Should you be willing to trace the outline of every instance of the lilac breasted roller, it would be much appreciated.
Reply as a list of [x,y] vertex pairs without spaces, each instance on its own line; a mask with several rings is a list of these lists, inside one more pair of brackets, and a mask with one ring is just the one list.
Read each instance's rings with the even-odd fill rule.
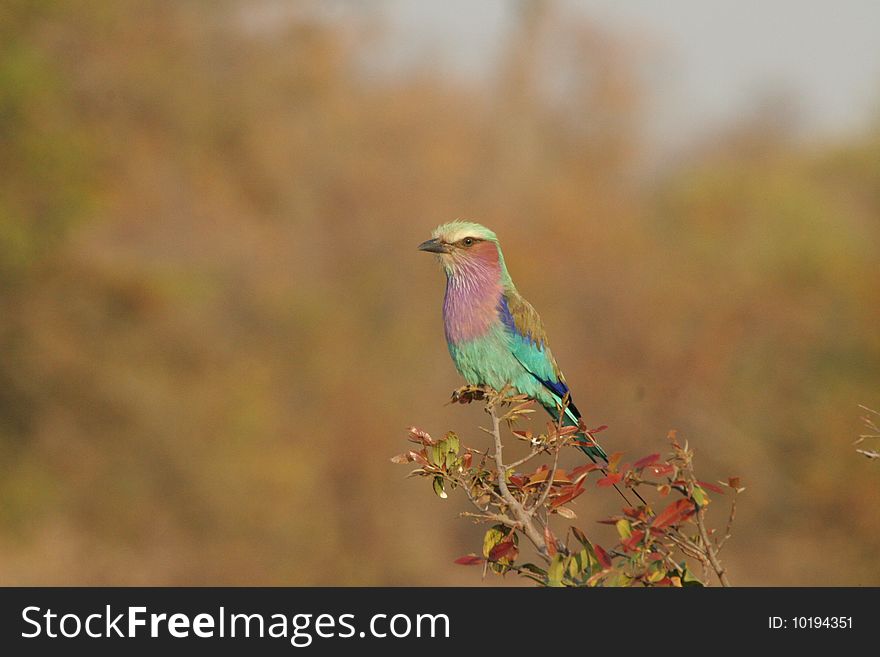
[[[578,426],[581,415],[573,402],[563,375],[550,350],[543,324],[537,312],[518,292],[508,272],[497,236],[487,228],[474,222],[454,221],[435,228],[431,238],[418,246],[420,250],[437,254],[447,278],[443,312],[447,344],[456,368],[469,384],[489,387],[498,390],[509,384],[516,392],[538,401],[556,420],[567,394],[568,402],[564,409],[563,424]],[[577,446],[595,462],[607,462],[606,452],[589,436],[580,432],[581,443]]]

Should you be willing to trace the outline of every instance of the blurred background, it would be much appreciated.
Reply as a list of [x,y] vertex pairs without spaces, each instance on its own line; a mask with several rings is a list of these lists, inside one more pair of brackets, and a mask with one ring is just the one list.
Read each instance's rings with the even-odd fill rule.
[[[672,427],[696,449],[698,474],[708,481],[738,474],[745,484],[733,537],[722,554],[735,585],[880,585],[880,466],[854,453],[861,404],[880,407],[880,7],[876,2],[632,1],[435,2],[121,1],[110,3],[7,0],[0,11],[0,581],[4,584],[129,584],[422,585],[479,584],[479,572],[451,562],[478,547],[481,530],[456,517],[466,506],[457,495],[442,501],[388,458],[406,449],[405,428],[413,423],[437,435],[449,429],[482,446],[480,409],[443,405],[460,381],[445,349],[440,312],[444,281],[437,263],[415,249],[435,225],[458,217],[480,220],[498,233],[518,289],[540,310],[574,396],[590,425],[608,424],[604,444],[633,458],[664,449]],[[607,527],[592,522],[619,506],[611,494],[594,489],[575,504],[582,526],[602,543]],[[723,527],[727,512],[718,501],[710,519]]]

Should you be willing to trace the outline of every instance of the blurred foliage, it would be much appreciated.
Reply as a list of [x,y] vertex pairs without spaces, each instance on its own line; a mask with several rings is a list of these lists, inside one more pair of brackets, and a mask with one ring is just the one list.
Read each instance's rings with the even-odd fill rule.
[[[724,559],[737,584],[875,584],[880,578],[876,470],[866,458],[852,462],[853,408],[876,395],[880,372],[880,264],[880,129],[837,145],[803,146],[772,122],[748,120],[647,176],[641,167],[643,101],[629,45],[544,3],[515,22],[492,78],[480,88],[425,65],[404,74],[373,65],[384,38],[380,16],[357,5],[335,15],[308,3],[12,1],[0,13],[0,581],[7,584],[447,584],[473,581],[442,555],[465,552],[481,533],[446,519],[386,462],[400,428],[414,413],[428,426],[449,424],[450,410],[433,403],[459,382],[446,353],[440,320],[441,276],[414,249],[434,225],[458,216],[478,218],[498,232],[518,286],[542,313],[578,404],[592,424],[609,424],[605,446],[630,453],[652,450],[644,429],[675,426],[697,443],[705,472],[748,472],[750,495]],[[614,512],[586,495],[591,518]]]

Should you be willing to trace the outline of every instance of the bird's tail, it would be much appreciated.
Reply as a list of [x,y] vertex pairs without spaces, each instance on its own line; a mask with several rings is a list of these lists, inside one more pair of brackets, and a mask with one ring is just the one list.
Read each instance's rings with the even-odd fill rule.
[[601,465],[602,462],[608,464],[608,458],[607,454],[601,446],[596,441],[592,434],[581,432],[576,435],[578,442],[577,447],[583,452],[595,463]]
[[[593,436],[589,432],[577,433],[578,440],[583,443],[577,445],[593,462],[600,466],[600,470],[605,476],[609,476],[606,470],[602,464],[608,465],[608,457],[602,448],[598,444]],[[629,506],[633,506],[632,502],[615,482],[613,485],[615,489]],[[647,505],[646,500],[633,488],[632,493],[640,500],[642,504]]]
[[[582,431],[575,435],[578,442],[577,447],[589,457],[592,462],[600,466],[600,470],[606,477],[608,473],[604,466],[608,466],[608,455],[596,440],[593,434],[587,431]],[[563,426],[581,426],[579,414],[572,412],[571,408],[563,407]],[[627,496],[616,483],[613,485],[615,489],[629,506],[633,506]],[[647,505],[647,503],[641,495],[634,489],[632,489],[633,494],[640,500],[642,504]],[[551,415],[558,418],[558,408],[555,412],[551,411]]]

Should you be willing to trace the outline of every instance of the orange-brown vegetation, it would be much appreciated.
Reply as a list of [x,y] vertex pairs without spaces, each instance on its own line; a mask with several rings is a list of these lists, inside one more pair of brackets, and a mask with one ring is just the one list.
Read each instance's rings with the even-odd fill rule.
[[[696,451],[703,479],[740,475],[748,486],[724,560],[736,584],[877,584],[880,580],[877,465],[853,453],[860,404],[880,404],[880,130],[834,145],[805,147],[769,122],[746,122],[648,175],[641,164],[645,106],[626,43],[549,12],[525,17],[484,86],[425,67],[401,74],[366,66],[372,43],[384,33],[302,10],[268,23],[245,20],[252,2],[6,2],[0,20],[0,582],[7,584],[473,584],[473,571],[452,564],[483,532],[457,520],[463,501],[435,499],[388,461],[409,423],[436,432],[473,427],[484,418],[478,409],[442,406],[459,381],[446,353],[440,318],[443,275],[414,249],[435,224],[457,217],[475,218],[498,232],[517,285],[541,313],[578,405],[591,426],[608,425],[602,444],[630,460],[664,449],[666,429],[676,428]],[[609,492],[592,489],[573,505],[584,519],[610,515],[618,505]],[[565,87],[562,95],[543,88],[551,78]],[[573,449],[563,466],[580,464]]]

